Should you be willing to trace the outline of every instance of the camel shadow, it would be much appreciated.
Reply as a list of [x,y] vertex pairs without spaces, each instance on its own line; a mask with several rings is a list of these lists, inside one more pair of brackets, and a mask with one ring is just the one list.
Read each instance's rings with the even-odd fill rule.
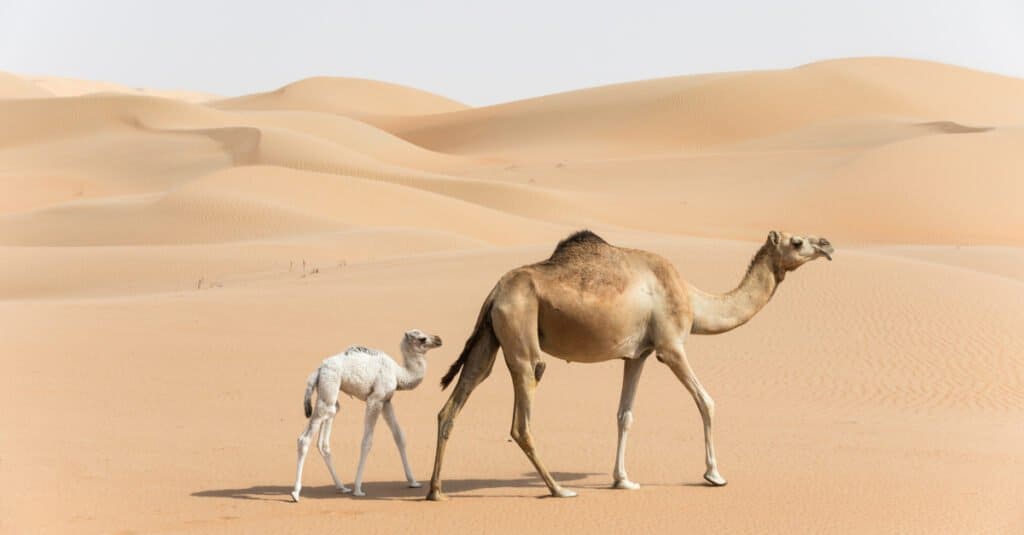
[[[364,482],[365,497],[355,497],[350,494],[337,493],[333,485],[317,486],[304,486],[302,490],[302,499],[318,500],[323,499],[391,500],[424,499],[430,482],[424,482],[423,488],[409,488],[403,479],[402,481]],[[497,491],[503,488],[537,488],[538,497],[546,497],[546,488],[542,480],[535,474],[529,473],[520,478],[510,479],[449,479],[444,481],[444,491],[450,495],[480,489],[493,489]],[[246,488],[205,490],[194,492],[190,496],[208,498],[225,498],[245,500],[258,500],[291,503],[291,485],[259,485]],[[584,473],[558,472],[551,475],[561,482],[580,481],[598,473]],[[489,494],[485,496],[451,496],[461,498],[524,497],[520,495],[502,494]],[[583,488],[604,488],[598,485],[582,485]]]

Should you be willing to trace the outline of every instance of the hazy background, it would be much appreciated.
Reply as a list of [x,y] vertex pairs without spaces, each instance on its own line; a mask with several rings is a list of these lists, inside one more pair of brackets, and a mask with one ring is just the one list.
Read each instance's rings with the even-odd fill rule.
[[167,89],[181,88],[232,95],[270,89],[310,75],[333,75],[379,79],[426,89],[471,104],[480,105],[613,82],[699,72],[789,67],[835,57],[883,55],[929,59],[1024,77],[1024,3],[1019,0],[946,2],[874,0],[844,3],[813,0],[684,2],[523,1],[495,3],[464,1],[399,2],[305,1],[278,2],[177,0],[173,2],[117,0],[0,0],[0,71],[113,81],[127,85]]

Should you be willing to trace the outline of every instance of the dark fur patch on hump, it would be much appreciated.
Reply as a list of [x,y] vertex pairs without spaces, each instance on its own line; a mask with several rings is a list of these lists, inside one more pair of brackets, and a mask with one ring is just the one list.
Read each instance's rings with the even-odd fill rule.
[[583,230],[573,234],[559,242],[551,256],[546,260],[534,265],[538,268],[545,271],[566,286],[574,287],[581,292],[596,295],[607,295],[621,293],[628,283],[628,268],[623,250],[610,244],[590,230]]
[[550,258],[553,260],[570,254],[574,251],[591,249],[609,245],[605,240],[596,234],[589,230],[581,230],[572,234],[558,243]]
[[380,353],[380,351],[362,346],[354,345],[346,349],[345,354],[360,353],[371,355],[376,355]]

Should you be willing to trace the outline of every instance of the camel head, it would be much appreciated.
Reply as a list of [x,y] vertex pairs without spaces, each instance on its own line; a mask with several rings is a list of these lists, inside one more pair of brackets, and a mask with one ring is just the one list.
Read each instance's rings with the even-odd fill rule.
[[406,332],[402,343],[418,353],[424,353],[427,351],[441,346],[442,342],[440,337],[435,335],[431,335],[417,329],[413,329]]
[[797,235],[786,232],[773,231],[769,232],[766,245],[773,252],[772,256],[776,269],[782,271],[792,271],[804,264],[817,258],[824,257],[831,261],[834,248],[828,240],[822,237]]

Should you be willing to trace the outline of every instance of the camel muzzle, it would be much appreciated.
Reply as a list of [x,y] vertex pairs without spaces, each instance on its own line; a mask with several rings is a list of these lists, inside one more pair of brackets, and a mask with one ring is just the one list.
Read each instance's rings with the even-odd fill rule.
[[835,251],[831,244],[827,239],[823,238],[819,238],[814,246],[817,251],[824,256],[830,261],[832,261],[832,253]]

